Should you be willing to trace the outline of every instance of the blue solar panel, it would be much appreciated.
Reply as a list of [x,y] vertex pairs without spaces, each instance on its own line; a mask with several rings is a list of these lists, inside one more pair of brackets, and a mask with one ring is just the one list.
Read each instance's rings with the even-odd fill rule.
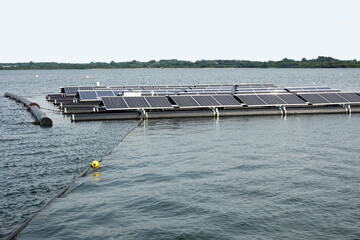
[[79,89],[79,87],[65,87],[63,88],[64,90],[65,95],[75,95]]
[[241,106],[241,104],[231,95],[216,95],[212,97],[223,106]]
[[200,106],[205,107],[217,107],[222,105],[211,96],[192,96],[192,97]]
[[256,95],[252,94],[250,95],[238,95],[237,97],[244,103],[249,106],[266,106],[267,104],[261,99]]
[[144,97],[124,97],[124,99],[126,102],[129,108],[141,109],[145,109],[150,108],[150,106],[147,101],[146,101]]
[[314,93],[308,94],[310,93],[302,93],[297,95],[301,96],[304,99],[312,104],[316,105],[316,104],[320,105],[339,104],[360,104],[360,98],[357,94],[353,93],[337,92],[339,93]]
[[180,107],[199,107],[199,104],[190,96],[171,96],[171,97],[176,104]]
[[78,87],[79,90],[94,90],[94,87]]
[[258,97],[262,100],[268,105],[282,105],[287,104],[284,101],[275,95],[273,94],[266,94],[262,95],[258,95]]
[[84,91],[78,91],[79,96],[81,101],[91,100],[95,100],[97,99],[97,95],[96,95],[95,91],[86,91],[82,90]]
[[97,90],[96,93],[98,97],[107,96],[114,96],[114,92],[111,90]]
[[155,108],[173,108],[171,104],[167,99],[166,97],[162,97],[162,96],[157,97],[152,96],[150,97],[145,97],[146,101],[149,103],[150,107]]
[[107,110],[122,110],[127,109],[129,108],[126,102],[125,102],[123,97],[102,97],[102,101],[104,105]]

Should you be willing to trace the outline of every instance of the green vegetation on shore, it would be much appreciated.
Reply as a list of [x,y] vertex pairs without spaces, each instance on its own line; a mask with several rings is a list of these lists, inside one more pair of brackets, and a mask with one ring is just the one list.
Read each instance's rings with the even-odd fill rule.
[[0,63],[0,70],[17,70],[40,69],[114,69],[137,68],[360,68],[360,61],[355,60],[340,60],[329,57],[318,56],[318,58],[309,60],[304,58],[299,61],[285,58],[279,61],[264,61],[230,60],[202,60],[193,62],[173,59],[169,60],[163,60],[157,61],[153,60],[146,62],[140,62],[135,60],[128,62],[117,62],[111,61],[110,63],[102,62],[80,63],[68,63],[46,62],[32,62],[32,61],[24,63]]

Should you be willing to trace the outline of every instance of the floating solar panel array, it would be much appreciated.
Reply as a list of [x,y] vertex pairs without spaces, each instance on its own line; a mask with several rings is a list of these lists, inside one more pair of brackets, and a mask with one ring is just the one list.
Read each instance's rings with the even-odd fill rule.
[[306,101],[313,105],[331,105],[348,104],[352,104],[359,105],[360,103],[360,97],[358,94],[350,92],[339,92],[335,93],[298,93],[297,95],[299,96]]
[[52,96],[48,100],[53,100],[55,105],[60,101],[60,106],[64,113],[69,114],[80,114],[97,112],[119,114],[124,111],[144,110],[151,115],[162,116],[168,112],[171,117],[174,113],[178,114],[182,110],[186,110],[185,116],[190,112],[211,112],[203,110],[210,109],[214,110],[214,114],[219,114],[225,109],[229,109],[228,112],[238,112],[269,111],[279,112],[279,109],[274,109],[281,107],[281,113],[285,110],[294,111],[307,109],[311,113],[328,108],[330,113],[334,110],[345,109],[347,113],[354,109],[360,110],[360,93],[344,92],[328,87],[319,86],[279,88],[273,84],[257,84],[248,83],[244,84],[209,84],[187,85],[160,85],[152,86],[148,85],[104,86],[99,86],[67,87],[61,88],[62,95]]

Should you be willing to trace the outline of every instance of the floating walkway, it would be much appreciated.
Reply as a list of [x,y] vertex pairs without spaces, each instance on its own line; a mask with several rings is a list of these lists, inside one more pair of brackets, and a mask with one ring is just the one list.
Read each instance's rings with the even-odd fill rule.
[[347,114],[360,112],[360,94],[356,92],[345,92],[325,86],[311,87],[291,87],[281,88],[271,84],[261,84],[243,83],[234,85],[226,84],[176,85],[146,85],[108,86],[60,87],[60,94],[48,94],[46,98],[60,108],[63,113],[71,116],[72,121],[115,120],[135,119],[144,118],[148,119],[171,118],[216,117],[237,116],[287,115],[300,114],[315,114],[336,113]]

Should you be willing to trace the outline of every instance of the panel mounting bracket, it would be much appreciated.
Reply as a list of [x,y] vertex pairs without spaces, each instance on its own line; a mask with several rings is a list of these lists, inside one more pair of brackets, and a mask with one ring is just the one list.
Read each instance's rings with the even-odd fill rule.
[[349,105],[343,105],[344,109],[345,107],[346,113],[347,114],[351,114],[351,106]]
[[214,113],[214,117],[217,118],[219,117],[219,112],[218,108],[211,108],[211,111],[212,109]]
[[279,108],[281,112],[282,116],[286,116],[287,114],[286,107],[284,106],[279,106]]

